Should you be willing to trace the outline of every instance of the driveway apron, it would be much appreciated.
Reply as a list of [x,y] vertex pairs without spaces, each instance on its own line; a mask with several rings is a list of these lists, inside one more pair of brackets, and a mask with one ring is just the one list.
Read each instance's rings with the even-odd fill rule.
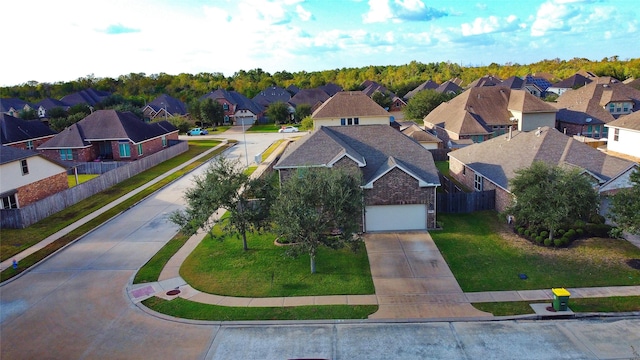
[[466,317],[493,316],[490,314],[477,310],[469,303],[428,232],[404,232],[400,233],[369,233],[364,237],[370,263],[372,276],[380,309],[369,317],[373,319],[447,318],[456,317]]

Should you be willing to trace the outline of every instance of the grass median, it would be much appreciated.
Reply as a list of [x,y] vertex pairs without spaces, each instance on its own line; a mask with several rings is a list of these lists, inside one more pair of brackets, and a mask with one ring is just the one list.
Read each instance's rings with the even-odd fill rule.
[[[135,189],[213,147],[217,145],[220,141],[200,141],[191,143],[189,150],[150,169],[80,202],[37,223],[25,229],[3,229],[1,246],[2,260],[7,259],[69,225],[117,198]],[[0,273],[0,281],[4,281],[18,274],[57,250],[98,226],[106,221],[167,184],[206,162],[211,158],[222,152],[226,148],[222,148],[194,162],[144,190],[136,195],[50,244],[42,249],[20,260],[18,269],[8,268]]]
[[[568,307],[574,312],[586,313],[589,312],[602,312],[606,313],[619,312],[635,312],[640,311],[640,296],[629,296],[625,297],[591,298],[578,298],[569,300]],[[506,316],[517,315],[534,314],[534,310],[529,305],[535,303],[546,303],[551,304],[552,300],[547,301],[536,301],[504,302],[478,303],[471,304],[481,311],[492,313],[495,316]]]

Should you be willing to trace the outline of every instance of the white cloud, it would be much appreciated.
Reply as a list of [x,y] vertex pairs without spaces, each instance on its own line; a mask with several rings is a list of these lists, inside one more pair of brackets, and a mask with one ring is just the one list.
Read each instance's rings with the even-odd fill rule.
[[394,22],[409,21],[429,21],[449,15],[444,11],[425,6],[421,0],[369,0],[369,11],[363,17],[363,23],[373,23],[386,22],[390,20]]
[[502,19],[495,16],[490,16],[486,18],[476,18],[471,24],[467,23],[463,23],[461,26],[461,32],[463,36],[479,35],[514,30],[520,27],[516,22],[518,18],[514,15],[511,15],[506,18]]
[[385,22],[392,18],[391,11],[388,0],[369,0],[369,11],[363,17],[363,23],[370,23]]
[[583,2],[579,0],[549,0],[541,5],[537,12],[536,17],[531,27],[531,35],[536,37],[543,36],[548,32],[552,31],[567,30],[569,29],[568,21],[575,16],[579,15],[578,8],[572,4]]
[[296,11],[298,15],[299,18],[303,21],[309,21],[311,18],[312,20],[312,13],[304,9],[301,5],[297,5],[296,7]]

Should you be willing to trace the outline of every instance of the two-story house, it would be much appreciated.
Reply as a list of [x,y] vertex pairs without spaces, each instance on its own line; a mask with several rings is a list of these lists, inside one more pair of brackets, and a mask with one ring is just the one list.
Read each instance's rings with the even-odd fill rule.
[[607,152],[611,151],[612,152],[626,155],[640,159],[640,111],[635,111],[635,112],[621,117],[606,124],[605,127],[609,129],[608,131]]
[[316,130],[323,126],[337,126],[368,125],[379,124],[389,126],[391,119],[391,115],[383,108],[361,91],[346,91],[337,93],[317,108],[311,116]]

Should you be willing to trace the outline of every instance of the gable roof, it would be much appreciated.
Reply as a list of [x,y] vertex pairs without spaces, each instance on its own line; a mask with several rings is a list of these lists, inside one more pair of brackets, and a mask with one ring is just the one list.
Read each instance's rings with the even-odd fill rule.
[[65,110],[69,109],[69,105],[59,100],[51,98],[45,98],[36,104],[36,107],[41,107],[45,109],[46,110],[50,110],[54,108],[59,107]]
[[102,101],[112,94],[108,92],[96,90],[92,88],[87,89],[83,90],[64,96],[60,101],[71,106],[81,104],[86,104],[93,107],[98,103]]
[[65,129],[48,141],[41,145],[38,149],[81,148],[91,146],[91,141],[107,141],[130,140],[135,144],[167,134],[178,131],[177,128],[167,121],[163,121],[152,123],[146,123],[141,120],[131,112],[119,112],[115,110],[97,110],[83,119]]
[[553,128],[543,127],[537,131],[526,132],[514,131],[510,139],[508,134],[499,136],[487,141],[471,145],[449,153],[449,157],[459,161],[505,190],[509,190],[509,180],[515,177],[517,170],[528,167],[536,161],[541,161],[551,165],[577,167],[588,171],[602,180],[607,181],[632,166],[632,162],[611,156],[589,146],[563,134]]
[[452,93],[458,93],[462,91],[462,88],[457,84],[453,81],[449,80],[447,80],[435,89],[437,92],[442,93],[447,93],[445,94]]
[[6,113],[12,108],[17,111],[21,111],[26,107],[24,106],[28,106],[33,109],[33,105],[32,105],[27,102],[17,98],[0,98],[0,113]]
[[607,80],[597,79],[582,87],[574,90],[573,89],[565,91],[556,101],[555,105],[559,110],[557,117],[560,121],[577,124],[600,124],[607,123],[614,120],[618,115],[610,113],[605,107],[610,102],[621,101],[632,102],[634,110],[640,108],[640,91],[620,82],[615,83],[611,83]]
[[357,117],[376,116],[389,116],[388,112],[364,93],[359,91],[338,92],[332,97],[323,103],[311,116],[313,119],[326,118]]
[[313,107],[319,104],[323,103],[331,97],[323,90],[319,88],[315,88],[313,89],[304,89],[300,90],[291,98],[289,102],[295,106],[302,104],[307,104]]
[[57,133],[44,124],[39,120],[24,120],[2,113],[0,116],[0,134],[1,144],[4,145],[38,139],[55,135]]
[[579,73],[577,73],[566,79],[560,81],[552,85],[551,87],[558,88],[564,88],[569,89],[581,87],[592,82],[592,80],[584,76]]
[[431,153],[415,141],[387,125],[361,125],[357,126],[322,127],[301,139],[288,148],[273,169],[283,169],[305,167],[329,166],[338,159],[347,156],[355,160],[359,165],[363,175],[363,184],[369,184],[392,167],[398,167],[418,179],[423,186],[440,184],[437,170]]
[[276,102],[280,102],[287,103],[291,98],[291,94],[286,90],[280,87],[275,86],[271,86],[263,90],[252,99],[256,103],[264,107],[266,107],[272,103]]
[[188,113],[185,103],[177,99],[166,94],[161,94],[147,105],[157,112],[165,108],[169,114],[176,115],[184,115]]
[[429,89],[436,90],[440,85],[430,79],[422,83],[415,88],[408,92],[404,97],[406,99],[410,99],[416,95],[420,91]]
[[320,89],[327,93],[330,96],[332,96],[339,92],[343,91],[342,87],[336,84],[330,82],[326,84],[318,87]]
[[502,81],[501,79],[495,76],[491,75],[486,75],[474,81],[467,86],[467,88],[477,87],[494,86],[499,85]]
[[426,131],[419,127],[416,123],[412,122],[400,122],[400,131],[407,136],[419,142],[424,142],[439,143],[443,141],[432,134]]
[[631,130],[640,131],[640,111],[636,111],[632,113],[621,117],[616,120],[609,122],[605,126],[609,127],[613,127]]
[[202,101],[208,98],[215,100],[220,99],[224,99],[235,106],[236,112],[240,110],[246,110],[251,112],[256,115],[260,114],[264,111],[261,106],[254,102],[254,101],[235,91],[229,91],[222,89],[218,89],[200,97],[201,102]]
[[517,76],[513,76],[506,79],[499,84],[503,86],[507,87],[511,89],[521,89],[524,87],[525,81]]

